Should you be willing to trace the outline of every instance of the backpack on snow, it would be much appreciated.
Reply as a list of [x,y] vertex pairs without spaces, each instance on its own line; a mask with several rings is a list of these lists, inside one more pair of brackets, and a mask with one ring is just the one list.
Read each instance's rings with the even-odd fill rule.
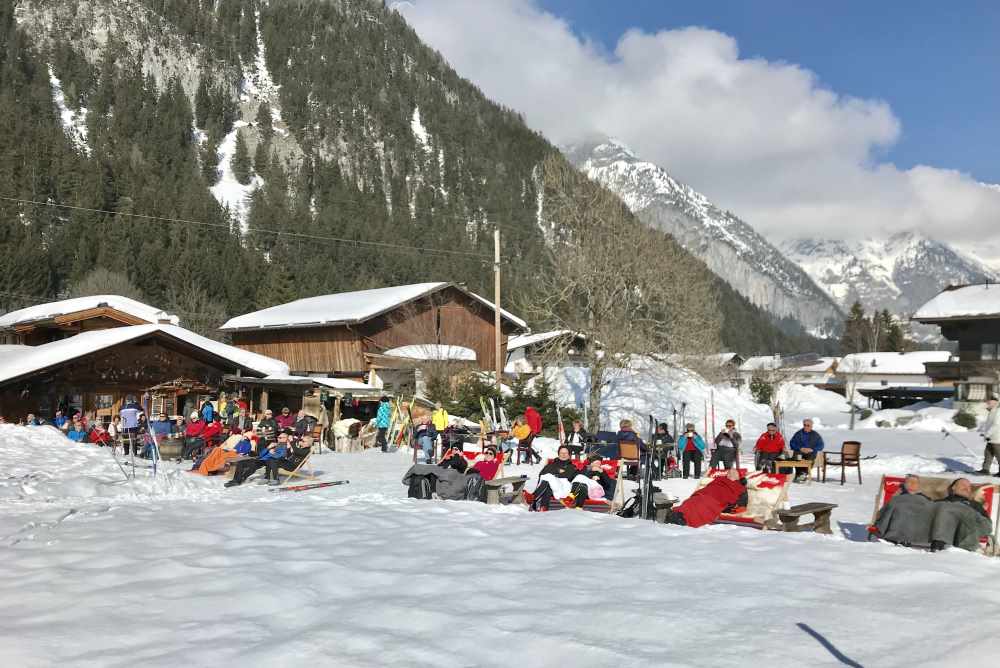
[[435,478],[430,475],[414,475],[410,477],[408,492],[408,498],[425,499],[431,499],[435,489]]
[[468,474],[465,486],[465,500],[486,502],[486,491],[485,482],[482,476],[477,472]]

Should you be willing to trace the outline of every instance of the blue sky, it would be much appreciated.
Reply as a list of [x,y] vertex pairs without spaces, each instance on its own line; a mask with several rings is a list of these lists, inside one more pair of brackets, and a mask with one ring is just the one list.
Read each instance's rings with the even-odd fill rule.
[[905,169],[921,163],[968,172],[979,180],[1000,184],[1000,1],[956,2],[860,2],[856,1],[816,2],[781,0],[746,2],[639,0],[541,0],[538,5],[569,22],[575,33],[599,42],[611,51],[625,30],[636,27],[648,32],[691,26],[704,26],[737,38],[741,57],[757,57],[800,64],[818,75],[822,84],[842,94],[886,100],[902,124],[902,135],[883,157]]

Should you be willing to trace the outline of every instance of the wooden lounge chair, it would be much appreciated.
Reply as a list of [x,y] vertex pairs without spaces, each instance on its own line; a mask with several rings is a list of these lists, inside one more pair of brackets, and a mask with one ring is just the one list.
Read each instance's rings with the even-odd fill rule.
[[[787,474],[769,474],[765,472],[749,472],[745,469],[739,469],[740,476],[747,478],[748,503],[746,507],[729,513],[723,513],[715,523],[732,524],[760,529],[781,530],[782,525],[778,517],[778,511],[782,509],[788,498],[788,490],[792,477]],[[708,485],[714,478],[728,475],[727,469],[711,469],[700,479],[698,487],[700,489]]]
[[[609,476],[616,481],[615,489],[612,498],[596,499],[588,499],[582,507],[585,511],[614,513],[624,505],[624,486],[623,482],[626,469],[623,460],[617,459],[602,460],[602,467]],[[550,510],[562,509],[566,507],[560,499],[553,498],[548,506]],[[584,460],[570,460],[581,473],[586,470],[588,463]],[[534,501],[533,493],[523,491],[522,498],[525,504],[529,505]]]
[[[1000,521],[1000,485],[993,483],[972,483],[973,499],[982,503],[987,514],[994,524],[994,535],[981,539],[981,551],[986,555],[1000,556],[1000,548],[997,544],[998,528]],[[906,480],[904,476],[883,475],[875,499],[873,515],[868,529],[870,538],[876,539],[875,525],[879,512],[900,489]],[[945,498],[948,493],[948,488],[955,478],[932,477],[920,475],[920,491],[934,501]],[[929,545],[911,545],[919,549],[929,547]]]

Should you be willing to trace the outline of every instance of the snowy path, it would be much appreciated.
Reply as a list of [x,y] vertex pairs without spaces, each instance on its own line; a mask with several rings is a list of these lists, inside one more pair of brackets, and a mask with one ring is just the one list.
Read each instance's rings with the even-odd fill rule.
[[[840,665],[833,655],[797,624],[806,624],[853,661],[865,666],[964,665],[995,656],[1000,648],[1000,561],[953,551],[935,555],[850,540],[844,536],[788,535],[723,526],[692,530],[581,512],[527,513],[522,508],[407,500],[400,479],[409,457],[403,454],[322,455],[317,465],[331,478],[350,478],[350,485],[301,493],[273,494],[255,485],[220,491],[221,480],[175,481],[171,491],[143,482],[144,493],[119,491],[126,485],[108,485],[120,471],[88,446],[32,440],[36,461],[68,468],[67,476],[79,481],[82,472],[70,462],[89,461],[91,484],[75,486],[50,480],[44,494],[22,488],[27,462],[10,449],[19,428],[0,427],[0,454],[7,479],[0,493],[0,558],[6,566],[0,594],[7,603],[0,617],[0,665],[169,666],[185,665],[514,666],[745,666],[754,655],[774,666]],[[868,521],[879,472],[866,473],[865,485],[795,485],[791,502],[820,497],[841,504],[834,517],[849,538],[852,525]],[[933,447],[930,435],[907,434],[906,455]],[[685,494],[691,481],[664,482],[669,491]],[[878,442],[889,434],[867,429],[865,439]]]

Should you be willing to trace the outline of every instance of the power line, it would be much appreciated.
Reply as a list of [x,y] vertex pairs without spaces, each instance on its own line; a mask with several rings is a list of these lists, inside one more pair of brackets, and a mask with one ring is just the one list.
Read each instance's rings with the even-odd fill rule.
[[[313,241],[321,241],[379,248],[402,252],[433,253],[477,258],[485,262],[491,260],[490,255],[466,251],[427,247],[411,246],[381,242],[345,238],[296,232],[247,227],[246,232],[261,233]],[[63,204],[0,196],[0,200],[24,204],[28,204],[95,213],[149,220],[225,229],[229,231],[232,227],[227,223],[217,223],[143,214],[128,213]]]

